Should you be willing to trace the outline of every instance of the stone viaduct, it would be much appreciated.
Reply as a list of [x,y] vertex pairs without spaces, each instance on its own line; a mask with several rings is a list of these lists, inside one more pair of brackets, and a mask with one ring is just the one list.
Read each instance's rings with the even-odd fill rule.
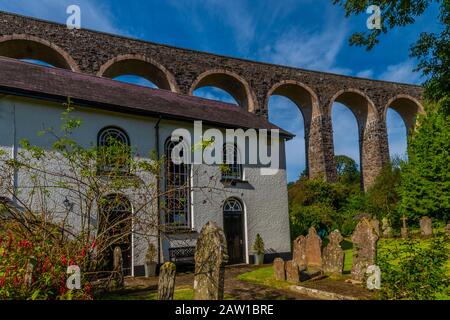
[[358,123],[362,177],[364,188],[370,186],[380,169],[389,159],[386,122],[386,111],[389,106],[397,111],[403,119],[408,131],[414,127],[416,113],[424,112],[420,102],[423,89],[418,86],[352,77],[245,60],[163,45],[84,29],[71,31],[64,25],[8,13],[0,12],[0,55],[20,59],[27,58],[41,60],[53,66],[110,78],[122,75],[134,74],[150,80],[159,88],[185,94],[192,94],[194,90],[207,86],[214,86],[224,90],[234,97],[240,106],[262,117],[268,117],[268,100],[273,95],[285,96],[294,102],[302,112],[305,123],[306,158],[310,178],[322,176],[330,182],[336,179],[331,114],[331,107],[334,102],[344,103],[354,114]]

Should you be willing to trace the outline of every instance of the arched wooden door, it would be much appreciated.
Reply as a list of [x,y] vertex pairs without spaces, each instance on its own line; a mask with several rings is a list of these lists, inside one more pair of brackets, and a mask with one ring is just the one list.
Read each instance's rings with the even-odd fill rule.
[[102,269],[106,271],[113,271],[113,252],[115,247],[120,247],[122,251],[123,269],[124,275],[132,275],[132,207],[130,201],[123,195],[112,194],[105,197],[102,201],[100,213],[99,240],[103,242],[104,249],[103,256],[104,261]]
[[224,223],[224,231],[226,238],[227,242],[227,246],[229,258],[229,264],[236,264],[245,262],[244,255],[244,215],[243,206],[239,199],[231,198],[226,200],[223,207]]

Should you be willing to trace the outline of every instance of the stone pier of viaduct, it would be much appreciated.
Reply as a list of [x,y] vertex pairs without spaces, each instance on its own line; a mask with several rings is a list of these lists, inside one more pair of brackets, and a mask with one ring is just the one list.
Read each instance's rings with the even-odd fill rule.
[[63,25],[7,13],[0,12],[0,55],[20,59],[35,59],[44,61],[54,66],[110,78],[132,74],[148,79],[161,89],[192,95],[194,90],[207,86],[214,86],[224,90],[234,97],[240,106],[263,117],[268,117],[268,100],[273,95],[285,96],[294,102],[302,112],[305,124],[306,159],[310,177],[322,176],[330,182],[336,179],[336,171],[334,162],[333,131],[330,111],[334,102],[339,102],[347,106],[354,114],[358,122],[362,176],[365,189],[371,184],[382,167],[389,159],[386,122],[386,111],[389,106],[397,111],[403,119],[408,131],[414,127],[416,114],[423,111],[420,101],[423,90],[418,86],[359,78],[313,71],[240,59],[168,46],[84,29],[71,31]]

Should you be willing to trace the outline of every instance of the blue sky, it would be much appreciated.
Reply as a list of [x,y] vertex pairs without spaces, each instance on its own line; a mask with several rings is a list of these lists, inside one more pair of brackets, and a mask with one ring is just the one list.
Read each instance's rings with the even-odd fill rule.
[[[163,0],[159,1],[130,0],[126,1],[114,0],[0,0],[0,10],[8,11],[64,23],[67,17],[66,11],[67,5],[76,4],[81,7],[83,27],[176,46],[243,58],[349,75],[410,83],[421,83],[420,75],[412,71],[416,62],[409,58],[409,47],[421,32],[438,30],[437,7],[432,7],[411,26],[400,28],[381,38],[381,44],[368,53],[364,48],[348,46],[348,38],[353,32],[364,30],[368,14],[346,19],[342,8],[332,5],[332,0]],[[284,97],[271,97],[269,115],[271,121],[297,135],[287,146],[288,176],[289,181],[295,181],[305,166],[303,119],[297,107]],[[359,163],[359,153],[356,121],[350,111],[344,106],[336,104],[333,108],[333,122],[335,153],[349,155]],[[391,154],[404,156],[406,149],[406,130],[400,117],[394,111],[388,110],[388,131]],[[196,95],[232,102],[232,98],[217,89],[205,88],[195,91]],[[131,77],[123,77],[124,81],[137,81]]]

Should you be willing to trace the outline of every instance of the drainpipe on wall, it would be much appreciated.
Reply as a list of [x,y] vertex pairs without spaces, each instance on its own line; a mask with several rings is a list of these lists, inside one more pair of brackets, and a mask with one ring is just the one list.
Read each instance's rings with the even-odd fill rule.
[[[13,118],[13,137],[12,152],[11,156],[14,161],[17,160],[17,144],[16,139],[17,141],[16,118],[16,106],[14,102],[13,104],[12,116]],[[18,185],[18,172],[16,167],[14,167],[13,178],[13,198],[12,200],[15,205],[17,205],[17,201],[16,197]]]
[[[158,172],[157,181],[156,188],[157,186],[157,235],[158,245],[157,249],[158,261],[158,265],[162,264],[161,263],[161,245],[160,233],[161,235],[160,228],[160,214],[161,216],[160,207],[160,172]],[[159,137],[159,125],[162,118],[160,116],[155,126],[155,141],[156,151],[158,162],[160,158]]]

